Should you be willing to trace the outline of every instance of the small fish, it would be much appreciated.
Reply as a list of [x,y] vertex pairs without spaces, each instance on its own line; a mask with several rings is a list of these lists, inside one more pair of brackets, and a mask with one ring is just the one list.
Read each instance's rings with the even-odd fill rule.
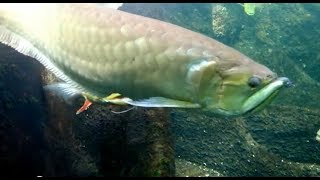
[[107,103],[145,107],[197,108],[210,112],[225,115],[241,115],[264,107],[282,88],[290,84],[289,78],[279,77],[266,67],[252,60],[238,51],[202,34],[162,21],[129,13],[95,4],[56,4],[8,3],[0,5],[0,42],[8,45],[20,52],[36,59],[66,83],[64,84],[51,85],[46,89],[58,89],[67,96],[80,95],[84,96],[86,100],[84,104],[77,112],[78,114],[84,111],[93,103]]
[[244,3],[243,8],[244,6],[244,12],[245,10],[246,14],[250,15],[254,15],[255,13],[256,4],[254,3]]
[[319,142],[320,142],[320,128],[317,132],[316,136],[316,140]]
[[257,8],[261,8],[262,6],[267,5],[269,4],[270,6],[270,3],[266,4],[268,3],[236,3],[238,4],[242,6],[243,6],[244,10],[244,11],[247,15],[252,16],[254,15]]

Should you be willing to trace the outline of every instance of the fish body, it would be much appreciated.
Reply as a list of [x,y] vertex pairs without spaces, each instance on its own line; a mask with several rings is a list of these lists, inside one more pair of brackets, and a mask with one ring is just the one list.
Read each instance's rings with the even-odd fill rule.
[[244,10],[246,14],[251,16],[255,14],[256,3],[245,3],[243,4]]
[[[269,85],[277,79],[277,75],[266,67],[252,60],[238,51],[202,34],[165,22],[93,4],[0,4],[0,41],[11,46],[22,53],[36,58],[57,76],[80,91],[94,97],[100,101],[106,100],[108,95],[115,93],[119,93],[128,99],[122,99],[125,103],[139,106],[152,107],[185,107],[200,108],[216,113],[228,115],[242,114],[255,108],[260,103],[248,103],[247,100],[255,101],[254,94]],[[257,87],[249,87],[248,82],[253,77],[258,78],[260,82]],[[273,86],[267,90],[272,94],[281,88],[285,81],[281,81],[279,86]],[[270,96],[260,97],[261,103]]]

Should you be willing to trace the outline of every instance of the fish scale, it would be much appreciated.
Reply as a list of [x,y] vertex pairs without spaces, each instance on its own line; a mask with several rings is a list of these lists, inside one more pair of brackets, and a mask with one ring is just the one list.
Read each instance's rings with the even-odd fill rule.
[[[183,48],[180,43],[184,39],[179,37],[179,29],[175,29],[171,32],[162,30],[162,26],[166,27],[167,25],[160,24],[159,30],[155,32],[154,28],[157,22],[136,20],[135,16],[128,17],[127,14],[121,14],[111,9],[109,13],[100,13],[94,8],[92,13],[88,8],[88,13],[79,14],[80,18],[71,18],[72,11],[80,11],[75,8],[65,8],[70,18],[64,18],[65,34],[62,34],[63,37],[68,37],[69,42],[65,44],[65,48],[71,48],[75,38],[81,41],[81,36],[72,36],[75,24],[80,24],[76,21],[87,21],[86,32],[87,37],[80,43],[85,47],[82,56],[86,61],[90,61],[86,69],[81,66],[78,67],[86,78],[96,79],[99,72],[96,67],[102,65],[97,61],[101,56],[101,52],[95,51],[95,48],[101,46],[100,39],[107,39],[106,44],[110,44],[111,49],[104,57],[105,63],[113,67],[109,73],[105,73],[105,77],[100,81],[106,83],[104,92],[108,92],[113,83],[120,84],[117,89],[119,93],[125,94],[131,97],[135,97],[135,90],[127,87],[137,87],[146,84],[150,84],[150,92],[146,91],[146,95],[159,96],[171,94],[175,88],[174,84],[187,85],[180,79],[187,71],[186,66],[177,60],[189,62],[191,59],[183,53],[179,56],[183,57],[172,62],[165,54],[166,49],[172,45],[179,45],[174,49],[179,49],[185,52],[192,47],[192,43],[183,43]],[[149,66],[154,66],[153,70],[157,71],[148,79],[144,73],[129,73],[132,71],[150,72]],[[136,22],[131,33],[128,31],[121,32],[122,27],[128,27],[127,21]],[[150,44],[146,38],[145,34],[148,34],[149,38],[154,38],[156,42],[155,48]],[[155,57],[155,61],[151,61],[146,56],[151,49],[156,49],[156,53],[151,51],[151,56]],[[129,40],[133,40],[132,49],[123,48]],[[123,74],[132,74],[132,78],[124,80],[119,76]],[[155,94],[159,92],[165,93],[161,88],[161,83],[170,90],[164,94]],[[107,37],[99,37],[100,33],[96,33],[96,31],[106,31]],[[173,82],[168,78],[177,76],[179,81],[181,82]],[[71,64],[76,67],[78,62],[73,62],[72,55],[69,55]],[[183,99],[192,96],[190,92],[184,94]],[[132,58],[136,58],[135,62],[125,63]],[[169,68],[169,73],[166,69],[169,65],[176,68]],[[59,15],[63,16],[64,9],[60,11]],[[190,39],[190,35],[186,34],[186,39]],[[160,38],[153,35],[161,34]],[[174,41],[170,45],[166,45],[171,41]],[[166,74],[162,79],[161,74]],[[122,68],[129,72],[123,72]],[[160,85],[152,85],[155,82]],[[100,83],[95,86],[102,86]],[[184,93],[180,92],[176,96]],[[147,30],[151,27],[152,31]],[[64,43],[61,48],[64,49]],[[122,61],[120,62],[114,62],[112,61]],[[125,54],[130,54],[130,57]],[[92,63],[94,61],[94,67]],[[141,91],[139,88],[137,91]]]

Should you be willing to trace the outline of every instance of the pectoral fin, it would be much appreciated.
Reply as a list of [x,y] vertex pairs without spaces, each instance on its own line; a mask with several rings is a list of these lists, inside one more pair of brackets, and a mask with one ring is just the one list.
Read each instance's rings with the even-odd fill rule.
[[171,107],[190,108],[199,108],[200,106],[199,104],[191,103],[190,102],[177,100],[160,97],[151,97],[151,98],[139,100],[135,101],[129,98],[126,98],[118,99],[127,104],[134,105],[132,106],[149,107]]

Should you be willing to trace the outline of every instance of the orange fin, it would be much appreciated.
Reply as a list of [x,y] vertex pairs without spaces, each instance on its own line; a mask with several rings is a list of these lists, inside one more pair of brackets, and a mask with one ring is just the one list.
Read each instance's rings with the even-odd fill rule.
[[84,111],[87,110],[92,103],[93,102],[90,102],[87,98],[82,106],[79,110],[77,110],[76,114],[79,114]]

